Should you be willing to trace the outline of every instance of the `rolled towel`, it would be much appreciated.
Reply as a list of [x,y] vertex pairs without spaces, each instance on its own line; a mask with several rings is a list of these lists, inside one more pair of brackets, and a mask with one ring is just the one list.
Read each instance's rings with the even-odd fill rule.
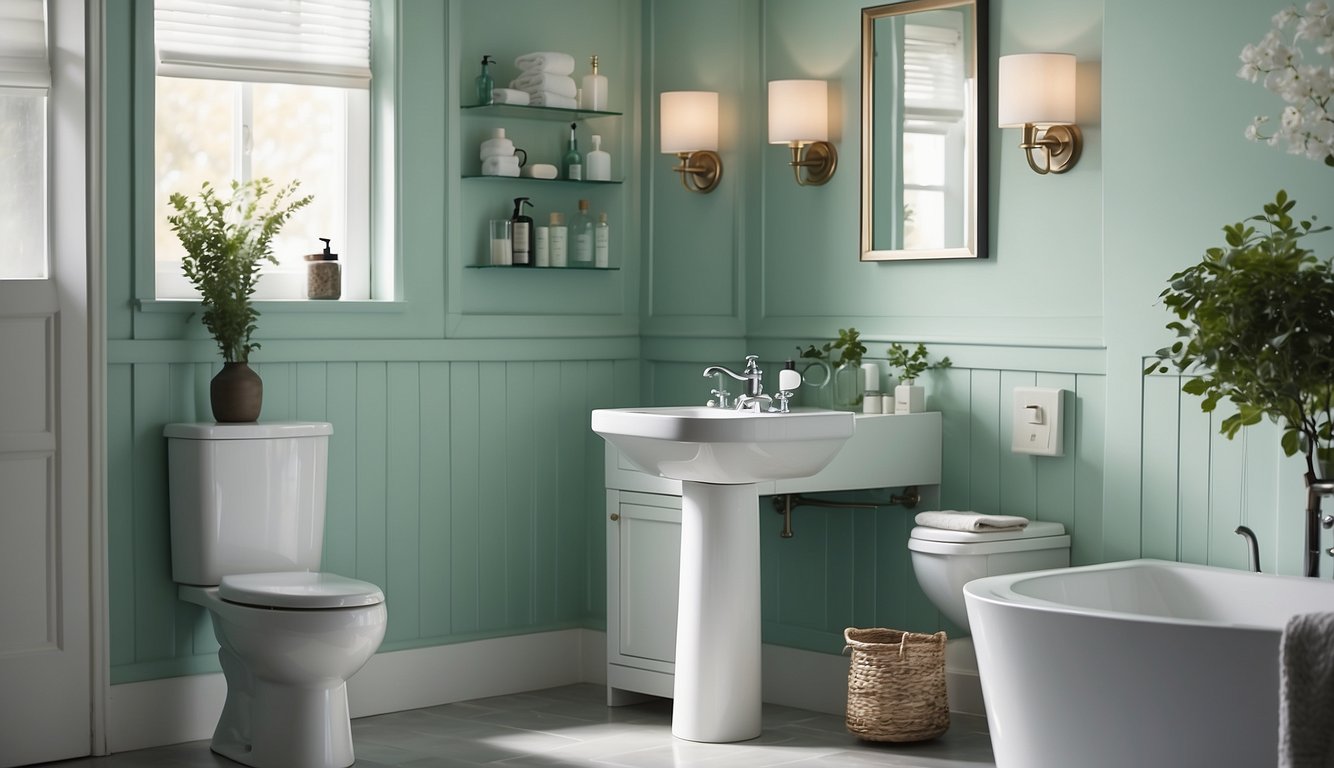
[[497,88],[493,90],[493,103],[500,104],[527,105],[530,103],[530,95],[525,91],[517,89],[507,88]]
[[531,97],[530,104],[534,106],[540,106],[570,109],[578,109],[578,101],[574,98],[543,92],[534,93]]
[[1334,652],[1334,613],[1297,614],[1289,619],[1281,638],[1280,655],[1279,768],[1302,768],[1334,765]]
[[539,179],[557,179],[558,171],[555,165],[536,163],[524,167],[522,171],[522,175],[527,177]]
[[491,156],[482,161],[481,174],[487,176],[499,176],[518,177],[520,173],[519,157],[515,156]]
[[577,86],[572,77],[561,75],[554,75],[547,73],[537,73],[535,74],[522,74],[510,83],[511,88],[526,91],[530,96],[538,92],[544,91],[558,95],[573,98],[577,97]]
[[575,68],[575,61],[571,55],[557,52],[533,52],[519,56],[515,60],[515,66],[520,70],[536,72],[545,72],[560,75],[569,75],[573,73]]
[[918,513],[915,518],[916,524],[920,526],[949,530],[977,532],[1020,531],[1029,524],[1030,520],[1024,517],[1008,515],[986,515],[973,512],[947,510],[945,511],[929,511]]

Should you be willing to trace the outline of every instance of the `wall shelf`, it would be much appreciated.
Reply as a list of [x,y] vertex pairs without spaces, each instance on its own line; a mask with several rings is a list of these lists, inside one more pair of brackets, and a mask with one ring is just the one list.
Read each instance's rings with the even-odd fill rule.
[[621,268],[617,266],[598,267],[590,265],[586,266],[570,264],[564,267],[557,267],[549,266],[545,267],[535,266],[531,267],[508,265],[476,264],[469,264],[464,267],[470,269],[500,269],[517,271],[616,271]]
[[622,184],[624,180],[592,180],[548,179],[529,177],[514,177],[473,174],[463,174],[462,178],[466,180],[501,180],[513,182],[528,181],[543,183],[551,183],[581,185],[617,185]]
[[479,115],[556,121],[561,122],[578,121],[603,117],[614,117],[623,115],[618,112],[508,104],[467,105],[461,108],[464,115]]

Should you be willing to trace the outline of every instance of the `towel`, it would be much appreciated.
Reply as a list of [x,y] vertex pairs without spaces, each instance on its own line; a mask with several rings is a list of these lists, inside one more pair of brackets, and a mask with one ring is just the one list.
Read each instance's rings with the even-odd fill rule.
[[500,104],[527,105],[530,103],[530,95],[525,91],[516,89],[504,88],[497,88],[493,90],[493,103]]
[[488,176],[500,176],[517,177],[521,174],[518,156],[492,156],[482,161],[481,174]]
[[534,106],[540,106],[569,109],[578,109],[578,103],[575,98],[552,94],[544,91],[540,91],[531,95],[530,104]]
[[531,95],[543,91],[574,99],[577,95],[577,87],[573,78],[562,75],[554,75],[546,73],[525,73],[510,82],[510,88],[525,91]]
[[518,56],[515,61],[515,65],[519,70],[535,72],[545,72],[558,75],[569,75],[573,73],[575,68],[575,61],[571,55],[557,52],[534,52]]
[[948,511],[930,511],[918,513],[915,518],[916,524],[920,526],[950,530],[978,532],[1019,531],[1029,524],[1029,519],[1020,516],[1004,515],[986,515],[977,513],[946,510]]
[[523,168],[522,175],[526,177],[540,179],[557,179],[558,171],[555,165],[536,163]]
[[1280,662],[1279,768],[1328,768],[1334,765],[1334,613],[1296,614],[1287,623],[1281,639]]

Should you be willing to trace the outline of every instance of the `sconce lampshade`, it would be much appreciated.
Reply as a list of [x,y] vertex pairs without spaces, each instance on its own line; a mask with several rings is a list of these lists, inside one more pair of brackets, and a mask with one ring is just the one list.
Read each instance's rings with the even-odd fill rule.
[[828,106],[827,83],[822,80],[776,80],[768,83],[768,139],[770,144],[822,141],[828,141]]
[[999,58],[998,79],[998,127],[1019,127],[1028,124],[1044,127],[1061,124],[1074,124],[1076,120],[1076,58],[1073,54],[1051,53],[1005,55]]
[[717,92],[694,91],[677,91],[660,93],[660,151],[665,154],[702,151],[718,151],[718,140],[719,97]]

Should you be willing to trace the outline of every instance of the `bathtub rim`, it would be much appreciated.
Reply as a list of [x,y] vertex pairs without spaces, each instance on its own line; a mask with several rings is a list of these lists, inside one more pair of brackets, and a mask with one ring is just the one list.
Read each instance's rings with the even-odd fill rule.
[[1177,617],[1170,617],[1086,607],[1035,597],[1017,592],[1012,588],[1018,583],[1029,580],[1058,577],[1073,572],[1090,572],[1139,568],[1218,572],[1245,578],[1274,579],[1308,584],[1317,581],[1305,577],[1282,574],[1269,574],[1224,567],[1149,558],[1138,558],[1104,563],[982,577],[966,583],[963,588],[966,604],[972,600],[998,605],[1051,613],[1095,617],[1113,620],[1180,626],[1207,627],[1282,633],[1283,627],[1269,625]]

